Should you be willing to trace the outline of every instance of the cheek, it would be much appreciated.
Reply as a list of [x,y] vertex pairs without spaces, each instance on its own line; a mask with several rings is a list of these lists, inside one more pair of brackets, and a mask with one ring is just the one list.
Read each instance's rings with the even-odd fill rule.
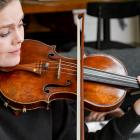
[[22,34],[22,41],[24,41],[24,36],[25,34],[24,29],[23,27]]
[[14,56],[6,53],[2,53],[4,54],[0,55],[0,67],[9,67],[14,66],[20,63],[20,55],[14,55]]
[[10,39],[9,38],[4,38],[6,39],[2,39],[2,42],[0,38],[0,55],[3,53],[5,53],[9,51],[10,45]]
[[24,27],[23,27],[19,30],[21,39],[24,40]]

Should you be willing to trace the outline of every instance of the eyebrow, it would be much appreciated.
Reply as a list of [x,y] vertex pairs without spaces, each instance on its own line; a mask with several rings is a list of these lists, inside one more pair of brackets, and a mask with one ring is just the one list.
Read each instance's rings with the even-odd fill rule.
[[[14,25],[14,23],[9,23],[11,24],[4,25],[0,27],[0,29],[3,28],[7,28]],[[19,22],[19,23],[24,19],[24,15],[23,15]]]

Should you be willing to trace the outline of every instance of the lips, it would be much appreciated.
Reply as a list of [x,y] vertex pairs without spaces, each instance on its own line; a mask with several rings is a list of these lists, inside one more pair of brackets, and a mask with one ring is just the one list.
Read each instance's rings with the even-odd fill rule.
[[18,50],[14,50],[10,52],[7,53],[18,55],[16,54],[20,54],[20,49],[16,49]]

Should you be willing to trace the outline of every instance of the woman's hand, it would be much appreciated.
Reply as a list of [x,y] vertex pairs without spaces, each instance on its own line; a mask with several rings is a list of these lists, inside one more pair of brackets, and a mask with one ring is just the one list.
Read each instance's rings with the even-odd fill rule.
[[140,85],[140,76],[138,76],[137,79]]
[[[138,116],[139,115],[140,117],[140,99],[138,99],[134,104],[134,109]],[[137,79],[140,85],[140,76],[138,76]]]
[[105,116],[112,117],[122,117],[120,116],[124,115],[124,113],[122,109],[120,108],[118,108],[114,110],[109,112],[98,112],[92,111],[86,118],[86,120],[87,122],[92,121],[101,121],[105,120]]

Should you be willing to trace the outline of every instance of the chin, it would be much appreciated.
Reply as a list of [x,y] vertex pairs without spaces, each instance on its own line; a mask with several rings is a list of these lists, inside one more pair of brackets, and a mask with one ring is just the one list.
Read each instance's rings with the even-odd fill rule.
[[20,56],[19,58],[13,59],[8,63],[7,64],[6,68],[7,67],[12,67],[18,65],[20,62]]
[[12,63],[11,62],[11,66],[15,66],[19,64],[20,63],[20,59],[15,59],[17,60]]

